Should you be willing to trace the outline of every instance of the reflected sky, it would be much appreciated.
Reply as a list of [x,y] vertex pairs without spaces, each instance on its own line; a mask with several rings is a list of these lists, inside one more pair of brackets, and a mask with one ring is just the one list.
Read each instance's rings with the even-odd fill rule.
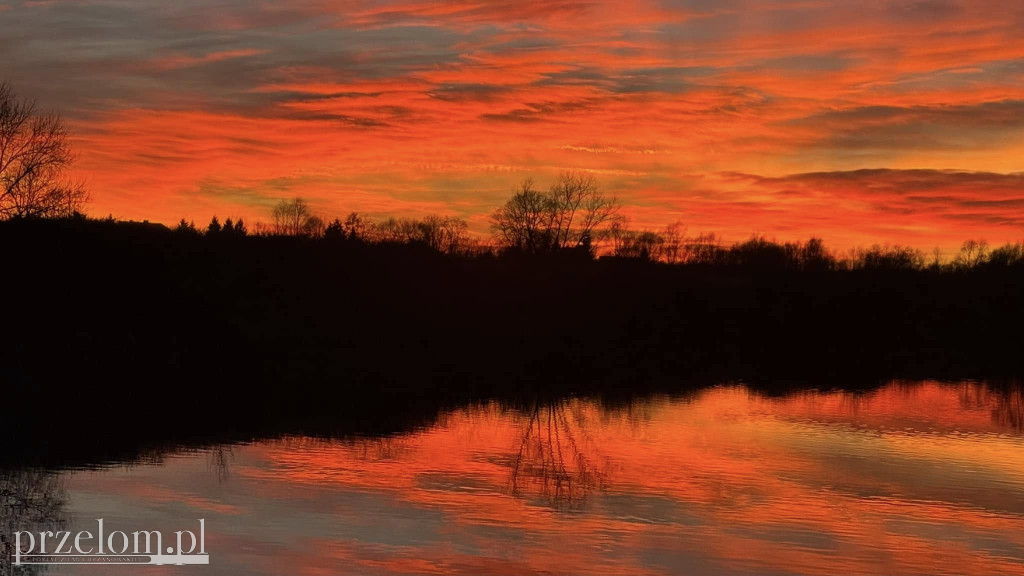
[[[442,414],[434,426],[397,437],[334,441],[294,438],[168,456],[160,463],[64,474],[63,510],[73,530],[103,516],[110,526],[173,531],[204,516],[211,562],[203,574],[840,574],[1024,574],[1024,437],[1021,393],[979,384],[894,383],[870,393],[804,392],[778,398],[763,397],[741,386],[711,388],[684,398],[656,397],[613,407],[581,398],[516,410],[488,404]],[[79,565],[57,573],[101,573]],[[164,567],[132,573],[168,573]]]

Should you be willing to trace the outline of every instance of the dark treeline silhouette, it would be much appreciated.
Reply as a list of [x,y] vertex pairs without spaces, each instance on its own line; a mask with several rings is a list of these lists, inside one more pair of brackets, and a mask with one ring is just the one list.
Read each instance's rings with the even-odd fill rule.
[[570,232],[561,249],[459,249],[464,228],[448,219],[374,223],[356,216],[310,228],[305,217],[284,221],[279,232],[253,231],[242,221],[213,222],[202,231],[185,222],[174,230],[155,224],[83,218],[15,219],[0,222],[0,245],[6,247],[0,295],[5,306],[0,343],[5,424],[19,436],[3,452],[7,462],[114,458],[168,442],[208,442],[296,432],[323,435],[390,432],[433,417],[443,407],[488,398],[527,402],[573,394],[632,395],[738,379],[770,391],[801,384],[819,386],[872,383],[893,378],[1012,378],[1020,373],[1023,261],[1020,244],[989,251],[976,241],[951,263],[937,264],[907,248],[874,248],[838,259],[818,240],[783,245],[758,238],[726,248],[714,243],[683,242],[673,264],[645,254],[596,258],[581,236]]

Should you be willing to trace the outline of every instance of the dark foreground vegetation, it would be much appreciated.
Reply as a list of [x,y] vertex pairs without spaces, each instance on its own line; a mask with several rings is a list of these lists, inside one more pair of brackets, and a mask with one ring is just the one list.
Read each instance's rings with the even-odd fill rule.
[[813,242],[785,246],[759,239],[671,265],[640,257],[593,258],[589,247],[577,246],[541,253],[516,250],[445,253],[423,242],[368,241],[348,234],[277,235],[171,230],[159,225],[80,218],[0,221],[0,244],[5,247],[0,297],[4,307],[0,354],[4,425],[11,435],[2,454],[6,462],[102,460],[167,442],[207,442],[285,433],[336,434],[389,432],[434,416],[439,408],[490,397],[516,401],[570,394],[622,396],[740,379],[770,391],[797,384],[826,387],[896,378],[1011,378],[1021,373],[1024,259],[1012,246],[969,262],[934,265],[901,249],[872,249],[851,260],[839,260]]

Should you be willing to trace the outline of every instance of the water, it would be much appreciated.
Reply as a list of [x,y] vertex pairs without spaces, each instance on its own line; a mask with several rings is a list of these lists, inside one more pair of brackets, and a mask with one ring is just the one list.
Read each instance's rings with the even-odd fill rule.
[[6,477],[34,506],[7,513],[6,524],[59,522],[75,531],[94,527],[96,517],[120,529],[173,531],[191,528],[204,517],[210,566],[164,567],[53,567],[56,574],[618,574],[942,574],[975,575],[1024,574],[1024,401],[1020,391],[969,383],[943,383],[891,384],[870,393],[805,392],[769,399],[740,386],[711,388],[685,397],[655,397],[618,407],[579,399],[518,411],[489,404],[442,414],[434,425],[396,437],[336,441],[290,438],[162,456],[159,461],[48,475],[21,471]]

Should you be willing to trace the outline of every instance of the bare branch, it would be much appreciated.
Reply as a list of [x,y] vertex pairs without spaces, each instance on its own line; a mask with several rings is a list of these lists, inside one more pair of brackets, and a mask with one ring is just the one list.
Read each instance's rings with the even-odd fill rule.
[[80,211],[89,199],[82,183],[69,181],[66,174],[75,157],[71,149],[67,132],[60,116],[40,113],[33,102],[18,98],[8,84],[0,84],[0,218],[25,217],[66,217]]

